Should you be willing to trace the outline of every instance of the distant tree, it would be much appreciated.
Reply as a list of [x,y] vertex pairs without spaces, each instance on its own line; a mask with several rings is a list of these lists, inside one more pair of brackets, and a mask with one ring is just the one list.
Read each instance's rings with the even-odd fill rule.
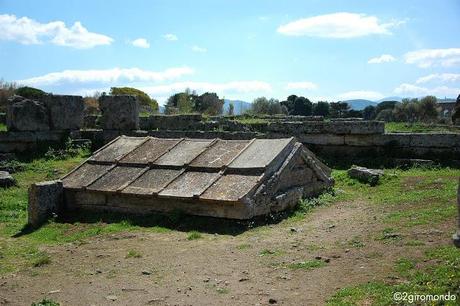
[[390,110],[394,109],[397,104],[399,104],[399,102],[397,101],[382,101],[384,102],[380,102],[376,107],[376,114],[377,114],[381,111],[385,109],[390,109]]
[[272,98],[268,101],[266,97],[259,97],[254,100],[251,106],[250,113],[254,114],[263,115],[261,114],[271,115],[282,114],[286,114],[286,110],[277,99]]
[[39,99],[46,95],[47,93],[39,89],[31,87],[25,86],[24,87],[20,87],[15,90],[15,94],[21,96],[25,98],[32,99]]
[[134,95],[138,98],[141,109],[141,111],[152,112],[156,113],[159,109],[158,102],[154,99],[150,98],[146,93],[138,89],[130,87],[112,87],[110,90],[110,95]]
[[286,98],[288,99],[279,103],[286,108],[288,113],[289,114],[293,114],[294,110],[294,102],[297,98],[297,96],[295,95],[290,95],[290,96]]
[[231,102],[229,105],[228,111],[228,115],[231,116],[235,115],[234,114],[234,104]]
[[330,105],[330,116],[333,118],[344,118],[350,109],[350,107],[348,103],[338,101],[340,102],[331,102]]
[[392,109],[384,109],[378,113],[376,119],[377,120],[381,121],[390,122],[394,120]]
[[8,99],[12,96],[13,96],[17,87],[16,83],[12,82],[6,82],[1,79],[0,80],[0,112],[6,112],[7,105],[8,103]]
[[351,109],[344,115],[345,117],[346,118],[363,118],[363,110],[355,110]]
[[371,120],[375,119],[376,115],[376,107],[372,105],[367,105],[363,110],[363,118],[366,120]]
[[209,115],[219,115],[223,113],[223,109],[224,101],[223,99],[219,99],[218,95],[215,93],[211,93],[207,92],[197,97],[195,101],[195,111]]
[[292,114],[293,115],[310,116],[312,113],[312,102],[306,98],[301,96],[297,97],[294,101],[294,108]]
[[93,95],[89,96],[85,96],[83,99],[84,105],[84,110],[85,114],[97,114],[99,111],[99,102],[98,100],[101,95],[101,93],[96,91]]
[[319,101],[313,105],[313,115],[317,116],[321,116],[328,117],[330,112],[330,107],[328,102],[320,101]]
[[165,113],[167,114],[188,113],[192,113],[194,110],[195,104],[194,98],[189,94],[189,90],[181,93],[177,93],[169,97],[165,106]]
[[422,98],[419,103],[419,117],[421,121],[430,123],[435,122],[438,118],[439,112],[438,108],[437,99],[435,96],[427,96],[423,98]]

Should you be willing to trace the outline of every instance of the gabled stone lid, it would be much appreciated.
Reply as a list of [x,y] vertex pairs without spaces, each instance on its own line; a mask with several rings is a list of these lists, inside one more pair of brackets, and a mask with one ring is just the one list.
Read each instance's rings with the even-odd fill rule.
[[93,192],[114,193],[142,196],[153,196],[163,198],[199,199],[209,201],[226,201],[230,202],[241,201],[255,191],[262,181],[276,171],[293,148],[296,142],[294,138],[278,139],[231,140],[211,139],[162,139],[150,137],[134,137],[120,136],[97,151],[85,162],[63,178],[64,188],[69,189]]

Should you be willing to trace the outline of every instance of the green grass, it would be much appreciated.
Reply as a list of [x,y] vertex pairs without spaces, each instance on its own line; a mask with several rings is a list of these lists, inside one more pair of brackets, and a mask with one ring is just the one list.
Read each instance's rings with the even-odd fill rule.
[[451,125],[428,124],[422,123],[415,123],[393,122],[386,122],[385,125],[385,132],[390,133],[404,132],[409,133],[409,132],[416,133],[441,132],[449,132],[460,133],[460,127]]
[[[460,297],[460,252],[454,246],[448,246],[430,250],[425,253],[426,260],[418,260],[407,258],[400,258],[395,264],[395,270],[402,280],[396,283],[379,281],[375,281],[360,285],[346,288],[340,290],[328,301],[328,305],[393,305],[397,304],[393,299],[394,292],[406,292],[412,294],[445,294],[449,293]],[[449,301],[442,305],[457,305],[456,302]]]
[[126,256],[124,257],[127,258],[140,258],[142,257],[141,253],[136,250],[129,250]]
[[246,125],[257,124],[264,124],[269,122],[267,119],[254,117],[240,117],[242,118],[237,118],[236,121],[242,124],[248,124]]
[[310,270],[326,266],[326,264],[324,261],[316,259],[312,260],[304,261],[301,262],[289,264],[287,267],[290,269],[295,270]]
[[202,238],[202,234],[196,231],[192,231],[188,233],[187,240],[196,240]]
[[0,132],[3,131],[7,131],[7,126],[5,124],[1,123],[0,124]]
[[276,250],[264,249],[260,252],[259,251],[259,256],[263,257],[266,256],[280,256],[284,254],[284,251],[280,250]]
[[46,298],[39,302],[33,303],[32,302],[31,306],[59,306],[60,304],[51,299]]

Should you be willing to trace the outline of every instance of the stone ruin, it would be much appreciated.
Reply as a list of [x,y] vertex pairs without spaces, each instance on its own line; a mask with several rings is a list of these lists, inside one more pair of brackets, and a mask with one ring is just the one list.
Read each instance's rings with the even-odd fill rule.
[[8,131],[37,131],[60,130],[77,130],[81,128],[83,124],[84,108],[83,99],[81,96],[61,95],[46,95],[38,101],[29,99],[19,96],[15,96],[10,99],[7,109],[7,116],[6,120]]
[[[214,139],[162,139],[151,137],[134,137],[120,136],[93,154],[88,160],[68,174],[60,181],[47,184],[35,184],[30,190],[29,214],[33,218],[28,220],[33,225],[39,223],[50,213],[59,209],[72,210],[77,209],[121,212],[138,214],[163,213],[177,210],[188,214],[235,219],[246,219],[281,211],[296,205],[301,198],[317,195],[332,186],[333,182],[330,176],[331,170],[316,158],[314,154],[293,138],[277,139],[230,140]],[[53,192],[41,192],[42,188]],[[63,199],[61,203],[56,203],[57,199]]]

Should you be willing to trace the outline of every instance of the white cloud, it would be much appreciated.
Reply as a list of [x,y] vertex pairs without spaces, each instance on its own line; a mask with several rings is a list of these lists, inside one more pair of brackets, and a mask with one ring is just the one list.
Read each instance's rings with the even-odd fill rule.
[[133,40],[131,43],[133,46],[143,48],[148,48],[150,47],[150,43],[144,38],[140,38]]
[[384,96],[382,93],[374,91],[349,91],[351,92],[346,92],[338,95],[339,98],[343,100],[357,99],[361,99],[376,100],[383,98]]
[[138,88],[154,96],[162,95],[166,96],[166,95],[182,91],[188,88],[192,90],[196,90],[198,92],[215,92],[221,96],[226,94],[260,92],[271,92],[272,88],[270,84],[262,81],[238,81],[222,83],[202,82],[194,82],[191,81],[187,82],[180,82],[164,85],[140,87]]
[[318,85],[312,82],[305,81],[303,82],[291,82],[286,85],[286,89],[289,90],[313,90],[318,88]]
[[163,35],[163,39],[164,38],[169,41],[177,41],[178,39],[179,38],[175,35],[170,33]]
[[24,85],[39,86],[54,85],[62,83],[83,83],[92,82],[111,83],[124,80],[129,82],[140,81],[162,81],[177,78],[185,75],[189,75],[194,73],[193,69],[186,67],[179,67],[177,68],[172,68],[159,72],[144,70],[137,68],[117,68],[101,70],[66,70],[59,72],[50,73],[40,76],[22,80],[17,80],[16,82]]
[[277,32],[289,36],[305,36],[331,38],[350,38],[359,37],[376,34],[383,34],[388,35],[392,34],[390,29],[402,23],[401,21],[394,21],[387,23],[381,23],[377,17],[353,13],[342,12],[316,16],[297,20],[278,27]]
[[460,48],[449,48],[445,49],[424,49],[415,51],[407,52],[404,56],[406,64],[414,64],[422,68],[426,68],[434,66],[438,66],[449,67],[454,66],[460,63]]
[[433,95],[439,97],[456,97],[460,92],[460,88],[453,88],[445,86],[440,86],[431,88],[423,87],[407,83],[403,83],[394,90],[395,94],[417,97],[429,95]]
[[61,21],[55,21],[47,23],[41,23],[27,17],[18,18],[14,15],[4,14],[0,16],[0,40],[16,41],[22,44],[39,44],[44,42],[41,38],[46,38],[50,42],[56,45],[72,47],[80,49],[86,49],[101,45],[108,45],[112,43],[113,39],[105,35],[89,32],[78,20],[69,28]]
[[432,74],[422,77],[418,78],[416,81],[417,84],[427,83],[428,82],[435,81],[444,82],[442,83],[449,82],[455,82],[460,81],[460,74],[452,73],[440,73],[442,74],[436,73],[438,74]]
[[193,47],[192,45],[192,51],[196,52],[203,53],[207,52],[207,49],[205,48],[194,45]]
[[383,55],[369,59],[368,62],[370,64],[379,64],[383,63],[392,62],[396,61],[396,58],[391,55],[387,54],[383,54]]

